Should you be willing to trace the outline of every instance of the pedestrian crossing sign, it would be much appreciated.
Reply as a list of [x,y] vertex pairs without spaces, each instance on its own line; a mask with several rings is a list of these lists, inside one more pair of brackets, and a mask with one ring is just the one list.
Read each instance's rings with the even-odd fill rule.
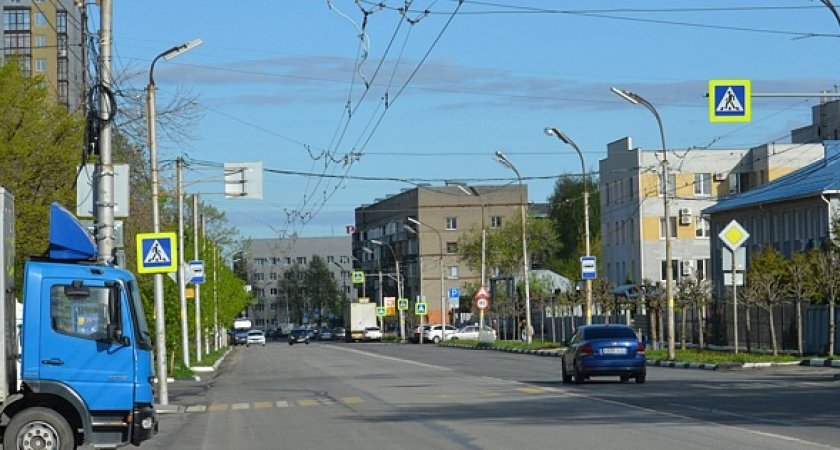
[[415,305],[415,315],[417,315],[424,316],[428,314],[428,310],[427,305],[425,302],[416,302]]
[[749,122],[751,119],[751,80],[710,80],[708,89],[709,105],[709,118],[711,122]]
[[166,232],[162,233],[140,233],[136,235],[137,261],[137,271],[142,274],[151,273],[165,273],[177,271],[177,248],[176,244],[177,240],[176,234],[171,232]]

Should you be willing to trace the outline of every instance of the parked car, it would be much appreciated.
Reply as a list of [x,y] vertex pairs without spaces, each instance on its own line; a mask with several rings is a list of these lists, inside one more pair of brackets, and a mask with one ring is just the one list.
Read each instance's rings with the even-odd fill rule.
[[346,338],[346,329],[343,327],[335,327],[332,332],[332,336],[333,340],[345,340]]
[[573,336],[568,347],[561,360],[561,374],[563,383],[568,383],[573,380],[579,384],[594,376],[618,376],[623,383],[631,378],[635,378],[636,383],[644,383],[646,379],[646,369],[645,346],[638,338],[634,330],[630,326],[616,324],[580,326]]
[[481,329],[485,333],[489,333],[491,337],[491,341],[496,339],[496,333],[494,329],[486,327],[481,328],[477,325],[469,325],[463,327],[452,334],[450,338],[452,340],[479,340],[479,333]]
[[247,343],[248,331],[250,330],[244,329],[237,329],[233,331],[233,345],[246,345]]
[[445,327],[445,333],[442,325],[438,324],[437,325],[433,325],[424,331],[424,340],[433,342],[434,343],[438,343],[442,340],[450,340],[452,336],[458,329],[456,327],[447,324]]
[[246,346],[250,346],[252,344],[258,344],[264,346],[266,345],[266,338],[263,330],[253,329],[248,331],[246,341]]
[[296,343],[304,343],[308,345],[310,340],[309,330],[305,329],[297,328],[292,330],[289,334],[288,341],[290,346]]
[[422,324],[424,325],[419,325],[413,329],[413,335],[411,339],[413,343],[419,343],[420,339],[424,334],[433,324]]
[[364,331],[364,341],[382,341],[382,332],[379,327],[366,327]]
[[321,340],[332,340],[333,337],[331,329],[324,327],[319,331],[318,335],[318,339]]

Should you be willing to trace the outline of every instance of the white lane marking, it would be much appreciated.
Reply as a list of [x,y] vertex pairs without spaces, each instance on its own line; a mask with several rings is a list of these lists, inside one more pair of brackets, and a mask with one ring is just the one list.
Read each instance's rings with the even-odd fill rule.
[[346,351],[353,352],[383,359],[405,363],[419,366],[434,369],[446,371],[451,371],[451,368],[423,363],[389,356],[375,354],[360,350],[337,346],[331,346],[331,348]]
[[748,415],[733,412],[724,410],[700,407],[684,404],[670,403],[671,406],[716,414],[731,417],[744,419],[748,419],[752,421],[757,421],[786,426],[791,426],[794,422],[769,419]]
[[642,411],[653,414],[658,414],[693,422],[699,422],[722,427],[764,437],[783,440],[800,444],[805,444],[817,447],[835,450],[840,450],[840,447],[836,447],[825,444],[809,441],[789,436],[755,430],[743,427],[730,425],[725,423],[691,417],[683,414],[674,413],[626,403],[619,401],[590,396],[571,391],[567,391],[568,395],[584,398],[612,405],[622,406],[628,408]]

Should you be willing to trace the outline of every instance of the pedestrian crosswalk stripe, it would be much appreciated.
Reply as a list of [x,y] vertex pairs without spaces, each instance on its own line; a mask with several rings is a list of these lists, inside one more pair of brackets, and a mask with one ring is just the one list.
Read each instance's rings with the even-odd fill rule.
[[248,403],[236,403],[231,406],[232,411],[233,410],[239,410],[250,409],[250,404]]
[[537,387],[522,387],[516,389],[517,391],[529,394],[540,394],[546,392],[542,389]]
[[213,404],[209,406],[209,411],[215,412],[220,411],[225,411],[229,408],[227,404]]
[[352,397],[344,397],[341,399],[344,403],[349,404],[356,404],[361,403],[364,401],[360,398],[355,396],[350,396]]
[[300,406],[314,406],[319,404],[318,400],[312,399],[302,399],[297,401]]
[[279,408],[286,408],[290,406],[288,401],[278,401],[274,404]]
[[273,404],[272,403],[267,401],[262,401],[264,402],[255,402],[254,404],[254,408],[257,409],[265,409],[272,408]]
[[329,399],[320,399],[320,404],[325,405],[335,405],[335,403],[333,400]]
[[194,405],[186,408],[186,412],[203,412],[207,409],[206,405]]

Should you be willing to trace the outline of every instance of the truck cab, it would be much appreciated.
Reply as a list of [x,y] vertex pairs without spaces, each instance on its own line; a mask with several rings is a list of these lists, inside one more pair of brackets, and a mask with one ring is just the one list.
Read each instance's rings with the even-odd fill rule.
[[[116,267],[94,264],[95,245],[87,232],[69,212],[54,203],[50,215],[50,246],[45,258],[32,258],[24,267],[22,296],[23,314],[20,324],[20,341],[8,337],[15,336],[16,326],[13,270],[3,270],[3,306],[0,311],[6,353],[0,390],[2,415],[10,417],[3,430],[3,449],[32,448],[72,449],[79,446],[116,447],[131,444],[137,445],[153,436],[157,429],[157,419],[153,405],[152,337],[147,325],[136,280],[130,272]],[[9,228],[14,219],[4,210],[4,242],[15,234]],[[15,264],[12,249],[3,246],[3,264]],[[2,202],[8,203],[12,200],[7,196]]]

